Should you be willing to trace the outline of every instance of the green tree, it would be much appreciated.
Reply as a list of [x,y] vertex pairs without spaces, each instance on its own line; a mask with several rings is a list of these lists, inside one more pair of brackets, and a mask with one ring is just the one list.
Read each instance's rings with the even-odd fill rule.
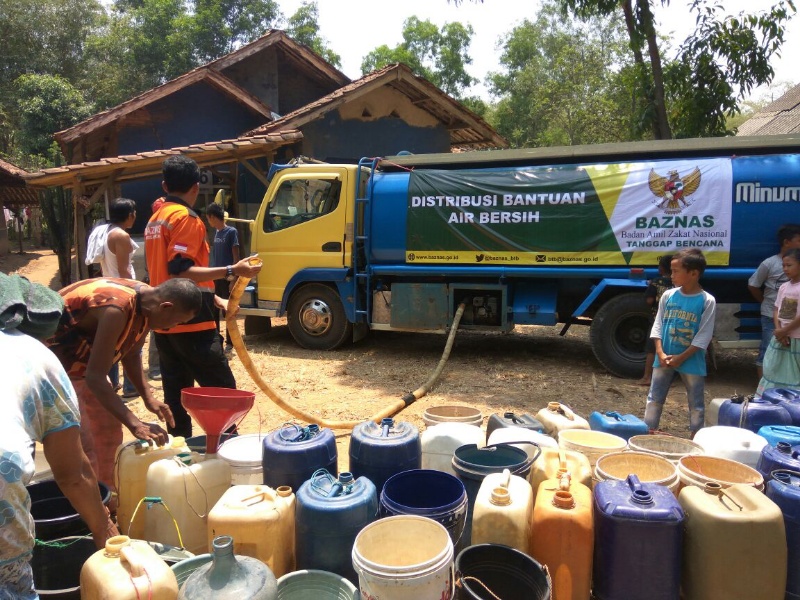
[[282,16],[277,3],[273,0],[194,0],[194,29],[193,34],[197,59],[202,63],[208,62],[231,52],[240,46],[255,40],[276,24]]
[[199,65],[194,42],[194,20],[188,13],[182,0],[141,0],[134,6],[125,5],[123,11],[115,7],[101,23],[101,27],[88,41],[85,87],[100,109],[116,105],[144,91],[176,77]]
[[53,133],[66,128],[88,117],[92,112],[92,108],[85,100],[82,94],[63,77],[48,75],[23,75],[16,80],[16,105],[13,118],[16,124],[17,136],[16,141],[20,151],[33,155],[46,155],[53,141]]
[[490,89],[499,99],[489,116],[490,122],[515,146],[538,146],[567,145],[621,141],[631,138],[633,128],[630,117],[631,87],[631,62],[625,41],[624,29],[618,18],[593,18],[584,23],[574,21],[552,1],[544,2],[535,22],[524,21],[504,37],[500,62],[505,71],[489,74]]
[[99,0],[0,0],[0,36],[3,46],[0,56],[0,90],[7,93],[13,82],[22,74],[46,74],[59,75],[74,83],[79,79],[82,70],[83,50],[86,39],[104,12]]
[[330,49],[326,40],[320,35],[318,22],[319,16],[317,2],[306,0],[288,20],[286,32],[295,41],[306,45],[334,66],[341,69],[341,57]]
[[380,46],[369,53],[363,58],[361,68],[363,74],[399,62],[406,64],[417,74],[425,78],[447,93],[456,98],[461,98],[465,90],[477,81],[467,73],[466,67],[473,62],[468,52],[472,36],[474,32],[471,26],[456,22],[444,24],[441,29],[427,19],[423,21],[413,15],[403,23],[403,42],[393,48],[386,45]]
[[[775,74],[768,61],[779,50],[784,40],[784,26],[795,10],[792,0],[782,0],[763,13],[725,17],[722,4],[701,0],[693,0],[689,7],[696,16],[697,28],[680,46],[677,57],[665,67],[656,36],[652,0],[560,0],[579,16],[616,14],[621,9],[624,15],[630,43],[640,74],[640,86],[647,91],[650,104],[648,108],[649,120],[656,138],[712,136],[730,133],[725,125],[726,117],[737,113],[737,99],[743,98],[753,87],[768,83]],[[670,0],[662,0],[663,5],[668,5]],[[645,49],[648,59],[644,60]]]

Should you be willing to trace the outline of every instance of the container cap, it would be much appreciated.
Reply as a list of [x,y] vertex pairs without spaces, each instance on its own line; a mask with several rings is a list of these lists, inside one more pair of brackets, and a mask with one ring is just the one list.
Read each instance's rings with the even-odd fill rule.
[[555,492],[553,499],[553,505],[558,508],[565,509],[571,509],[575,507],[575,500],[573,495],[571,492],[563,490],[559,490]]

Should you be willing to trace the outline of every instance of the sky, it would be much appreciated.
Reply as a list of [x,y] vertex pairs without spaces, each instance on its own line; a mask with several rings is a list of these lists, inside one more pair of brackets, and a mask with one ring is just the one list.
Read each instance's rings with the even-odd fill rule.
[[[469,52],[474,62],[466,68],[472,76],[482,80],[489,71],[500,71],[498,40],[524,19],[534,20],[540,3],[536,0],[485,0],[481,3],[465,0],[458,6],[446,0],[402,0],[398,2],[365,2],[361,0],[317,0],[321,35],[327,40],[329,48],[341,56],[343,72],[352,79],[359,79],[361,60],[369,51],[383,44],[393,47],[402,41],[403,22],[412,15],[440,26],[455,21],[471,24],[475,33]],[[674,37],[676,46],[693,30],[694,20],[684,0],[673,0],[669,7],[663,8],[656,2],[656,16],[660,24],[659,33]],[[774,61],[775,82],[800,83],[800,76],[795,64],[800,56],[800,16],[796,16],[788,26],[781,59]],[[751,12],[767,9],[773,2],[769,0],[725,0],[727,13],[736,14],[745,9]],[[286,18],[292,15],[301,4],[303,0],[277,0]],[[469,91],[489,100],[489,92],[481,83]],[[764,94],[767,90],[757,90],[756,96]]]

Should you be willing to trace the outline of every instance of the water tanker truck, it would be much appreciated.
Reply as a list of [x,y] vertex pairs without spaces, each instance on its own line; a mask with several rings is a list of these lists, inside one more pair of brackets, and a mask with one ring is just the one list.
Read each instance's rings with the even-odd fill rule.
[[266,265],[242,302],[246,333],[265,331],[271,317],[286,316],[292,337],[303,347],[328,350],[362,338],[370,330],[448,332],[459,304],[466,303],[460,329],[511,331],[515,325],[561,325],[562,335],[574,324],[589,325],[591,345],[597,360],[611,373],[625,377],[641,376],[651,315],[643,294],[648,279],[656,275],[659,258],[686,248],[702,249],[709,265],[700,282],[718,301],[715,340],[723,347],[757,347],[760,331],[758,306],[748,294],[747,280],[761,261],[777,251],[776,232],[781,224],[800,221],[800,135],[658,141],[569,147],[399,156],[383,159],[363,159],[357,164],[302,163],[271,166],[267,192],[251,226],[251,249]]

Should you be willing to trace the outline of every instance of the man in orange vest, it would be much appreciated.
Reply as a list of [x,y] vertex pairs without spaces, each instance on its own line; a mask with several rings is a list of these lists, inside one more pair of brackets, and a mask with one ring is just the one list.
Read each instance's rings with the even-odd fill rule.
[[200,171],[196,161],[182,155],[175,155],[167,158],[162,165],[162,187],[166,194],[165,201],[152,216],[145,230],[145,252],[151,284],[155,285],[174,277],[190,278],[199,285],[203,294],[203,307],[195,319],[166,331],[156,330],[155,341],[158,348],[165,401],[172,411],[176,425],[168,428],[169,433],[186,437],[193,435],[191,418],[181,404],[181,389],[194,386],[195,380],[200,386],[235,388],[236,384],[217,332],[214,307],[225,310],[228,302],[215,296],[213,282],[218,279],[234,279],[239,276],[254,277],[260,270],[260,265],[252,267],[246,258],[232,265],[209,268],[209,246],[207,242],[205,224],[194,210],[199,192]]

